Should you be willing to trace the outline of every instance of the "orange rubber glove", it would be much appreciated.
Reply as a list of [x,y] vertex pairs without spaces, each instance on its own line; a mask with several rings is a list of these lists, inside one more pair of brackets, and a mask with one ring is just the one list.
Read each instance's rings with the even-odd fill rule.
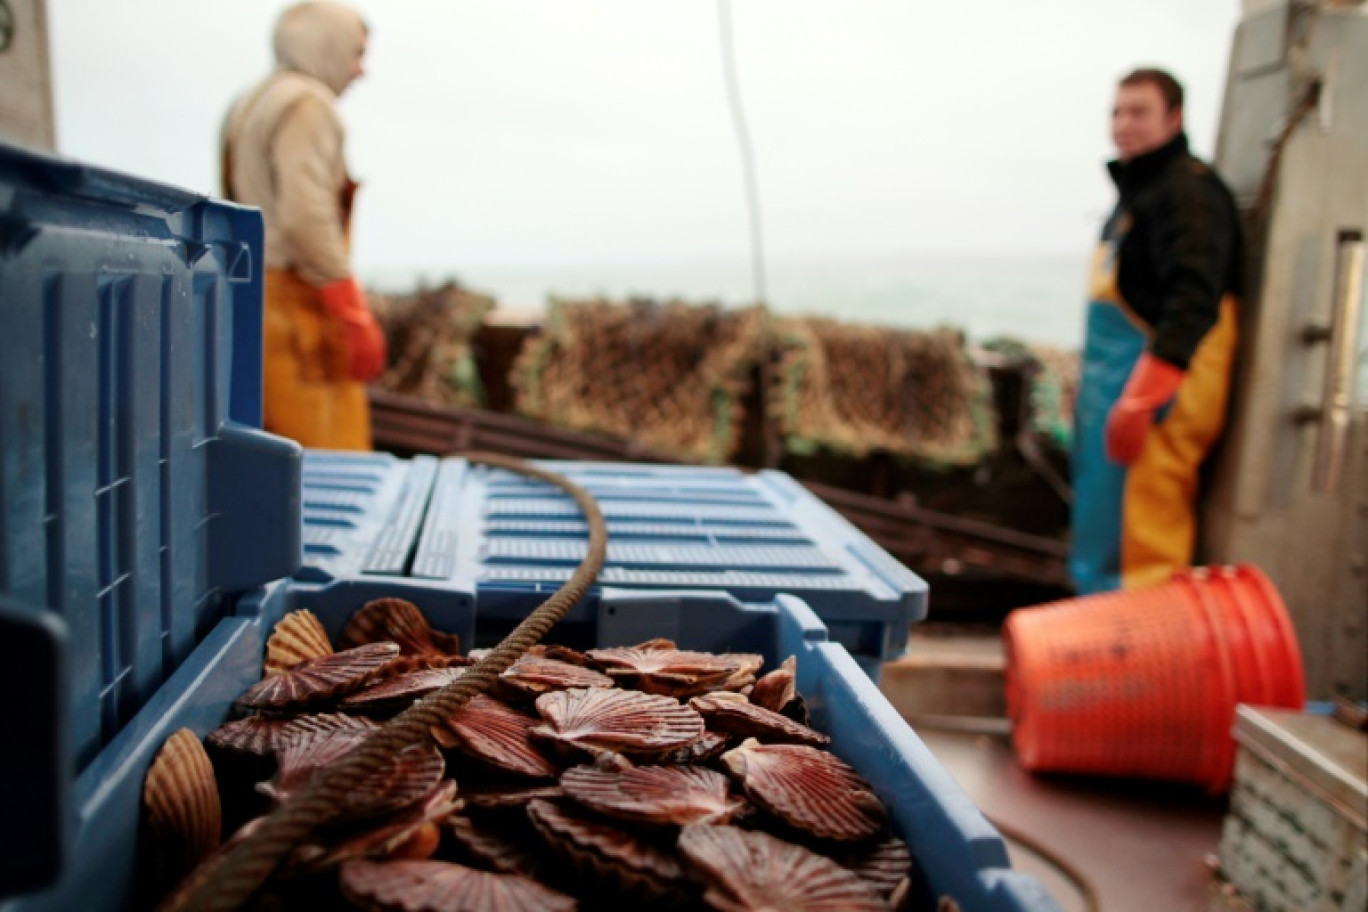
[[1111,409],[1106,426],[1106,450],[1110,460],[1123,465],[1129,465],[1137,459],[1153,423],[1156,411],[1170,401],[1177,392],[1185,376],[1185,371],[1146,352],[1140,356],[1120,397]]
[[365,295],[355,278],[349,277],[322,286],[319,290],[323,306],[331,316],[343,325],[350,355],[350,378],[360,382],[368,382],[379,376],[386,367],[386,342],[383,332],[366,302]]

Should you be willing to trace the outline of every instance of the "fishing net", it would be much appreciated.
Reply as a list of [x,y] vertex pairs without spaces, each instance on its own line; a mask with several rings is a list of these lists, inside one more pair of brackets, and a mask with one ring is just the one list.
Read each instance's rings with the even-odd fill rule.
[[1071,446],[1074,412],[1079,380],[1079,352],[1003,337],[991,340],[983,345],[986,350],[1028,363],[1031,367],[1029,394],[1030,404],[1030,432],[1067,452]]
[[876,452],[907,458],[929,465],[954,466],[975,464],[996,447],[996,426],[989,381],[968,357],[963,334],[949,329],[921,332],[842,324],[822,317],[780,320],[776,329],[777,363],[769,392],[769,406],[791,452],[807,455],[821,449],[858,458]]
[[510,383],[517,392],[518,410],[528,418],[574,430],[629,438],[647,447],[698,461],[717,463],[728,461],[738,444],[743,421],[742,399],[750,392],[767,319],[763,309],[725,310],[717,306],[691,306],[679,301],[657,302],[638,298],[622,304],[603,300],[572,301],[552,298],[543,334],[527,341],[511,372]]
[[430,402],[469,408],[482,406],[484,395],[471,343],[486,314],[495,307],[493,298],[477,294],[449,282],[437,288],[422,288],[404,295],[368,294],[368,299],[385,333],[389,351],[389,367],[375,384],[384,390],[414,396]]

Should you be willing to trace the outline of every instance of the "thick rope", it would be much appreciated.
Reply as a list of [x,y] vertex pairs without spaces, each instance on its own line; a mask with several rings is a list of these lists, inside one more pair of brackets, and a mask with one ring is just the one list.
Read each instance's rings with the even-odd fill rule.
[[548,482],[571,494],[585,516],[590,530],[587,554],[570,579],[543,604],[534,610],[500,644],[453,683],[423,699],[381,727],[338,763],[319,771],[301,792],[264,818],[256,829],[233,847],[206,860],[162,906],[163,911],[202,910],[221,912],[238,909],[258,890],[297,845],[328,820],[366,778],[379,772],[401,749],[429,740],[431,728],[444,722],[473,697],[489,689],[500,675],[540,640],[585,594],[596,579],[606,557],[607,527],[597,503],[589,493],[561,475],[542,470],[516,459],[484,454],[464,457],[473,463],[512,471]]

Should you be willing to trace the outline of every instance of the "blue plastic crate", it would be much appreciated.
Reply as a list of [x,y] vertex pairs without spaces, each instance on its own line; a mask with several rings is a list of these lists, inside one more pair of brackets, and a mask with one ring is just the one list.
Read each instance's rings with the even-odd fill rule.
[[[261,417],[262,222],[259,213],[148,182],[0,146],[0,584],[9,607],[0,617],[5,666],[57,708],[0,748],[0,780],[23,796],[0,815],[0,894],[39,884],[62,867],[62,846],[83,846],[90,827],[89,812],[124,745],[147,721],[164,684],[226,614],[236,594],[296,570],[300,559],[299,485],[301,453],[297,445],[254,429]],[[57,776],[39,776],[28,761],[30,751],[56,756]]]
[[[833,737],[833,749],[871,782],[890,808],[897,831],[908,840],[934,894],[954,896],[960,908],[1004,912],[1058,908],[1038,880],[1011,869],[1002,839],[842,647],[828,641],[824,625],[802,601],[784,595],[764,604],[743,604],[725,593],[628,591],[604,589],[591,617],[557,626],[547,640],[579,646],[627,645],[653,637],[670,637],[689,649],[760,652],[771,665],[791,654],[798,657],[798,683],[809,704],[815,725]],[[472,593],[453,601],[451,591],[369,579],[321,586],[276,583],[242,600],[243,615],[225,619],[147,708],[154,711],[147,726],[129,732],[97,808],[102,838],[82,852],[61,891],[5,908],[8,912],[77,907],[95,912],[125,908],[136,868],[136,824],[142,777],[164,738],[184,726],[202,736],[222,722],[233,699],[259,679],[264,642],[271,628],[287,611],[309,607],[335,637],[355,609],[374,596],[399,596],[414,600],[434,624],[468,635],[477,620]]]
[[[910,625],[926,616],[927,585],[786,474],[775,472],[745,474],[735,469],[576,462],[540,462],[542,466],[566,474],[597,497],[609,524],[610,546],[602,583],[623,588],[724,590],[746,601],[765,601],[782,592],[801,596],[816,610],[832,634],[877,675],[878,663],[903,654]],[[416,514],[423,513],[417,536],[407,543],[401,576],[442,582],[475,592],[481,619],[514,621],[567,578],[584,553],[588,531],[571,498],[543,483],[454,459],[422,462],[422,479],[435,467],[429,495],[412,483],[420,464],[389,463],[385,473],[408,476],[405,485],[379,480],[379,464],[371,457],[308,454],[304,479],[341,477],[349,460],[377,474],[376,485],[405,495],[372,500],[372,516],[402,516],[403,523],[384,526],[386,553],[396,556]],[[315,530],[306,506],[306,540],[326,536],[328,552],[306,548],[304,578],[317,580],[385,573],[370,556],[376,541],[362,533],[343,541],[331,528]],[[596,588],[572,617],[593,611]]]

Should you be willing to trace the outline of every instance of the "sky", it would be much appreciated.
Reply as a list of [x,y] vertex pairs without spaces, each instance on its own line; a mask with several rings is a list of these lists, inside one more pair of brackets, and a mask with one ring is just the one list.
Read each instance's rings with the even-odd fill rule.
[[[735,0],[732,9],[739,73],[756,152],[768,259],[785,262],[867,257],[1075,256],[1090,247],[1113,196],[1101,166],[1109,156],[1108,115],[1115,79],[1137,64],[1156,64],[1173,70],[1188,88],[1188,128],[1197,153],[1211,155],[1239,0],[988,0],[932,3],[915,0]],[[391,0],[357,3],[372,27],[367,76],[343,98],[350,166],[364,186],[358,204],[355,255],[358,271],[637,267],[744,260],[749,248],[741,171],[724,90],[716,4],[707,0],[501,0]],[[272,22],[285,4],[261,0],[209,3],[198,0],[49,0],[58,146],[64,154],[204,192],[216,190],[218,125],[233,96],[269,72]]]

